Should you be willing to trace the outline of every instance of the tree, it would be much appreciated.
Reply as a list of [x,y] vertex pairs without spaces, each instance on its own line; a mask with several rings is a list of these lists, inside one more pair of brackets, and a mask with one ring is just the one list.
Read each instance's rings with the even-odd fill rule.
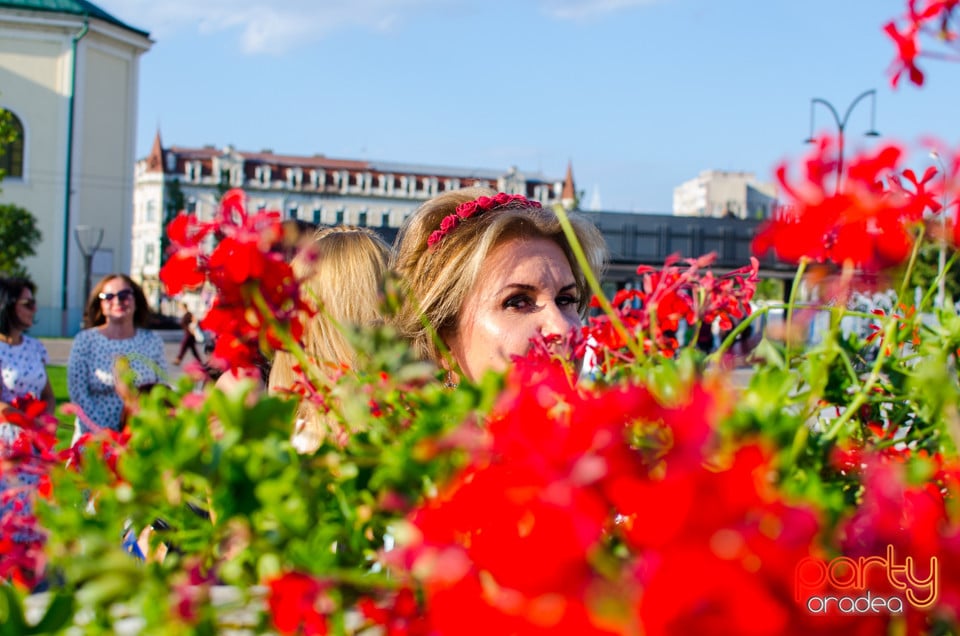
[[[7,150],[9,145],[16,141],[17,135],[17,130],[13,123],[13,117],[11,113],[5,109],[0,108],[0,157],[2,157]],[[6,175],[5,170],[0,167],[0,182]]]
[[35,246],[40,242],[42,237],[41,233],[37,228],[37,221],[28,210],[12,204],[0,204],[0,264],[0,272],[6,275],[25,275],[26,271],[21,262],[23,258],[35,255]]
[[[0,273],[8,275],[26,275],[26,271],[21,262],[24,257],[35,255],[35,247],[41,240],[42,236],[38,228],[36,219],[28,210],[12,204],[1,204],[0,209]],[[12,121],[12,113],[0,107],[0,157],[7,151],[9,145],[15,141],[18,132]],[[0,182],[5,176],[4,171],[0,168]]]

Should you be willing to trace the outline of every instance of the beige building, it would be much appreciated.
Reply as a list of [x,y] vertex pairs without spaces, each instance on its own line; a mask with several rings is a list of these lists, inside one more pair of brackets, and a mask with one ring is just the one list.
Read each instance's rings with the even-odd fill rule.
[[[130,266],[136,122],[140,56],[152,46],[147,33],[129,26],[84,0],[0,0],[0,106],[12,113],[22,135],[5,156],[9,173],[1,185],[0,201],[24,207],[36,217],[43,236],[36,255],[24,263],[38,287],[38,313],[33,335],[72,335],[80,328],[88,250],[92,280],[111,271],[128,271]],[[90,252],[99,237],[99,249]],[[86,244],[81,250],[78,237]]]
[[228,188],[244,188],[250,207],[281,211],[284,218],[315,225],[358,225],[379,229],[389,240],[406,217],[427,199],[445,191],[472,186],[488,186],[504,192],[523,194],[547,205],[573,202],[572,166],[568,168],[568,183],[512,168],[505,170],[432,166],[394,162],[331,158],[320,154],[307,156],[281,154],[270,150],[246,151],[227,146],[220,148],[213,146],[196,147],[164,146],[158,131],[150,155],[137,162],[133,197],[134,211],[131,275],[142,284],[152,305],[168,310],[157,276],[163,260],[163,227],[182,207],[202,219],[211,219],[218,208],[220,195]]
[[720,217],[732,217],[757,219],[769,217],[777,203],[777,189],[775,185],[758,181],[755,175],[750,172],[708,170],[700,173],[698,177],[685,182],[674,189],[673,204],[673,214],[679,216]]

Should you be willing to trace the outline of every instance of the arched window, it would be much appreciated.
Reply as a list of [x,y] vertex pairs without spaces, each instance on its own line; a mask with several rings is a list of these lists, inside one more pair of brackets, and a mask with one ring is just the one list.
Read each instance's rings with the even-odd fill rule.
[[0,169],[6,177],[23,178],[23,159],[24,143],[23,126],[19,118],[11,112],[0,109],[7,120],[13,139],[8,143],[0,145]]

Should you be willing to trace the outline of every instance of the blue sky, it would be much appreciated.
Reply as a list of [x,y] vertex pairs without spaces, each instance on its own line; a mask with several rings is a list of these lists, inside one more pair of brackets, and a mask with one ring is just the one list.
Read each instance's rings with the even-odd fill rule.
[[[145,156],[159,126],[165,145],[233,145],[241,149],[469,167],[504,169],[512,165],[560,178],[571,160],[577,185],[590,199],[598,192],[604,210],[670,212],[674,187],[705,169],[748,170],[770,180],[775,163],[804,154],[812,97],[825,98],[842,113],[863,90],[877,88],[876,126],[885,139],[911,143],[932,134],[954,147],[960,142],[960,64],[929,60],[922,63],[929,80],[921,90],[907,84],[891,91],[887,71],[895,50],[881,30],[883,23],[903,13],[906,0],[343,0],[95,0],[98,5],[135,27],[149,31],[156,44],[141,59],[137,156]],[[869,126],[870,104],[865,100],[853,111],[847,125],[849,145],[862,148],[874,142],[860,136]],[[818,106],[814,116],[819,131],[837,129],[828,111]],[[919,152],[914,163],[920,168],[931,160]]]

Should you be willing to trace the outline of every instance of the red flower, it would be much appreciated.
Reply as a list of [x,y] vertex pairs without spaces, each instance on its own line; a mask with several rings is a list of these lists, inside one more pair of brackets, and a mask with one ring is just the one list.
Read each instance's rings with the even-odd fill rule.
[[[903,188],[898,179],[901,149],[895,146],[886,146],[874,152],[858,155],[850,163],[845,177],[843,190],[838,190],[825,178],[836,165],[834,142],[829,138],[822,138],[814,154],[805,161],[806,173],[801,181],[793,183],[788,179],[786,163],[778,168],[777,176],[786,197],[787,205],[758,231],[753,243],[754,254],[762,255],[772,248],[780,261],[797,262],[804,258],[819,262],[848,263],[871,271],[901,264],[909,255],[914,241],[910,226],[921,221],[923,213],[933,201],[923,186],[928,177],[918,183],[913,173],[904,173],[905,178],[917,187],[914,193]],[[891,185],[884,188],[884,180]]]
[[364,616],[376,624],[384,627],[387,636],[425,636],[431,633],[430,625],[427,619],[423,614],[413,591],[405,587],[398,591],[387,607],[379,606],[372,600],[368,598],[361,599],[358,603],[358,607]]
[[328,633],[327,617],[319,610],[318,603],[321,599],[325,585],[308,575],[295,572],[288,572],[268,582],[269,589],[268,604],[274,627],[282,634],[324,635]]
[[919,47],[917,40],[919,32],[916,24],[910,25],[902,32],[898,31],[895,22],[890,22],[884,26],[884,32],[895,42],[897,49],[897,57],[891,65],[891,86],[896,88],[901,76],[905,72],[909,75],[910,81],[917,86],[922,86],[924,79],[922,71],[916,66],[915,61],[919,53]]
[[[161,274],[170,294],[197,285],[207,278],[219,291],[212,307],[199,325],[218,334],[212,356],[214,365],[221,368],[250,368],[262,360],[261,347],[280,348],[284,343],[279,330],[286,330],[293,339],[300,339],[304,322],[315,312],[301,296],[299,284],[290,266],[274,248],[280,237],[280,214],[274,211],[264,211],[251,214],[245,210],[245,194],[237,188],[224,194],[216,221],[204,224],[191,216],[182,215],[167,227],[174,251]],[[209,256],[203,254],[200,243],[214,228],[221,239]]]
[[[751,258],[751,264],[720,277],[705,269],[716,258],[714,253],[695,259],[686,259],[686,269],[676,265],[678,256],[669,257],[661,271],[642,266],[636,271],[642,278],[641,289],[619,290],[611,302],[617,317],[629,336],[635,339],[645,353],[656,353],[668,357],[673,356],[679,345],[676,334],[682,320],[689,326],[719,320],[722,328],[728,329],[750,313],[749,303],[755,291],[758,280],[759,262]],[[620,330],[616,329],[610,316],[603,314],[593,318],[582,331],[583,341],[589,345],[596,356],[601,370],[606,371],[619,362],[633,361],[633,352],[625,349],[628,344]]]

